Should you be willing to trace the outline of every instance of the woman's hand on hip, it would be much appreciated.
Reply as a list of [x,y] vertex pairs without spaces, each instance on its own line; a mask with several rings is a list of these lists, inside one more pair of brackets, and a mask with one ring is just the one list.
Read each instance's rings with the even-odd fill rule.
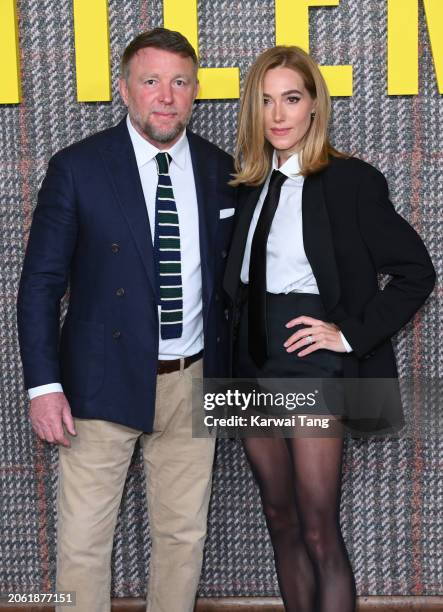
[[306,325],[303,328],[298,330],[287,339],[284,346],[288,352],[292,352],[302,349],[297,355],[302,357],[311,353],[319,349],[324,349],[339,352],[347,352],[343,343],[338,326],[333,323],[327,322],[308,316],[299,316],[286,323],[286,328],[291,328],[297,325]]

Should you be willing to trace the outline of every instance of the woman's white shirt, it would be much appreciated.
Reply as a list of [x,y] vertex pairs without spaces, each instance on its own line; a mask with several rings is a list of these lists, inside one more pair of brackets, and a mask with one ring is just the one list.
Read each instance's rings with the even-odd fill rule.
[[[318,294],[319,292],[315,278],[304,249],[302,226],[302,196],[304,177],[299,174],[300,168],[297,154],[292,155],[279,169],[277,156],[274,151],[272,163],[272,170],[277,169],[288,177],[282,187],[278,206],[270,230],[267,245],[267,291],[274,294],[297,292]],[[251,246],[253,237],[261,210],[267,193],[271,172],[264,185],[252,218],[247,239],[241,274],[241,279],[246,285],[249,281],[249,269]]]
[[[254,212],[249,229],[241,271],[241,281],[248,285],[251,247],[253,237],[261,210],[267,193],[272,170],[277,169],[289,178],[282,185],[279,202],[270,230],[267,244],[266,277],[267,291],[271,293],[306,293],[319,294],[317,283],[304,249],[302,219],[302,197],[304,177],[299,174],[300,170],[298,154],[293,154],[279,169],[277,155],[274,150],[271,170],[264,185]],[[340,332],[346,351],[351,352],[352,348]]]

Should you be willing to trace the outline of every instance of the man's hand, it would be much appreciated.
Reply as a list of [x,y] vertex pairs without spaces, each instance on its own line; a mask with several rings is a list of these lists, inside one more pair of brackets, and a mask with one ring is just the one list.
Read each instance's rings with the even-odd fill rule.
[[36,397],[31,400],[30,415],[31,423],[34,430],[40,439],[52,443],[61,444],[66,447],[70,447],[70,443],[65,434],[64,426],[71,435],[76,435],[75,429],[70,407],[64,393],[58,392],[51,392]]

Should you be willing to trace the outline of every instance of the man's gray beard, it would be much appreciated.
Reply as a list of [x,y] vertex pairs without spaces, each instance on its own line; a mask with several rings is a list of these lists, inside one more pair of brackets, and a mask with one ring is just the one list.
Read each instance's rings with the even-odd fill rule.
[[185,128],[186,124],[179,122],[174,128],[167,132],[157,130],[147,122],[141,126],[142,128],[143,134],[151,140],[164,144],[174,141]]
[[184,122],[180,122],[173,128],[170,131],[166,132],[158,130],[149,123],[149,121],[144,121],[136,114],[130,112],[131,121],[136,125],[138,129],[146,138],[163,144],[167,144],[175,140],[182,132],[190,121],[192,110],[186,118]]

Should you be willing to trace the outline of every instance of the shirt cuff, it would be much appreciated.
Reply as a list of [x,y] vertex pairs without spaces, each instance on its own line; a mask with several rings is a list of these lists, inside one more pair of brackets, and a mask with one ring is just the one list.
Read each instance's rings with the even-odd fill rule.
[[47,393],[58,392],[63,392],[62,384],[58,383],[52,383],[48,384],[35,387],[28,389],[29,399],[31,400],[34,398]]
[[346,350],[348,353],[353,351],[352,347],[350,345],[341,331],[340,330],[340,334],[341,338]]

